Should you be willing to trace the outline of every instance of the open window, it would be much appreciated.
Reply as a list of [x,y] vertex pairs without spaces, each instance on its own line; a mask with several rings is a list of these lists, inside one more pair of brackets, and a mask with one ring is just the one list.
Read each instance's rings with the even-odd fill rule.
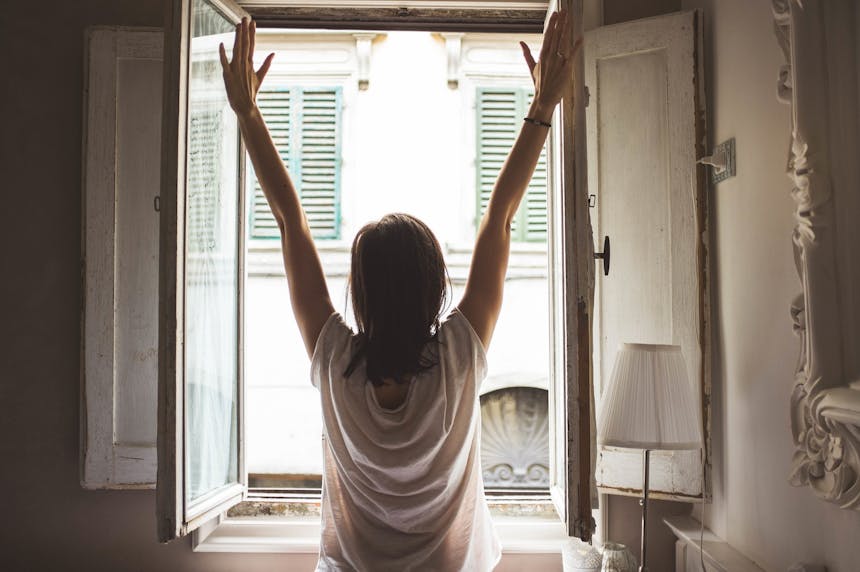
[[[161,210],[158,515],[159,538],[164,541],[187,534],[247,497],[244,339],[245,239],[263,240],[275,230],[257,197],[258,193],[246,162],[236,122],[223,91],[217,47],[222,42],[231,50],[234,26],[246,13],[228,0],[174,0],[166,33]],[[550,491],[568,533],[588,540],[593,531],[591,349],[591,305],[593,285],[593,261],[585,175],[584,97],[566,98],[557,113],[543,169],[548,182],[546,195],[528,197],[520,227],[524,241],[546,239],[549,252],[550,309],[548,341],[552,361],[549,392],[550,460]],[[339,238],[340,226],[338,148],[336,142],[306,166],[293,148],[307,144],[329,144],[328,138],[304,140],[338,125],[342,104],[337,86],[293,86],[277,89],[261,92],[261,106],[277,125],[276,139],[294,174],[318,168],[299,178],[303,203],[320,211],[310,212],[317,236]],[[308,12],[275,12],[260,8],[259,25],[285,26],[312,17]],[[439,26],[439,18],[422,21],[420,12],[410,21],[385,20],[385,26],[431,29]],[[442,22],[448,29],[489,23],[486,15],[473,21],[459,11]],[[322,11],[313,15],[315,27],[346,27],[341,15]],[[570,0],[559,3],[573,13],[574,38],[582,35],[581,2]],[[516,92],[510,113],[520,113],[530,94]],[[545,229],[530,219],[530,213],[549,214]],[[576,73],[583,78],[581,52]]]
[[244,266],[244,156],[236,117],[230,108],[223,88],[218,50],[221,41],[231,50],[235,24],[248,14],[230,1],[179,0],[173,3],[165,39],[165,90],[163,136],[159,351],[159,447],[157,497],[159,538],[162,542],[185,534],[242,499],[246,486],[243,444],[242,340]]

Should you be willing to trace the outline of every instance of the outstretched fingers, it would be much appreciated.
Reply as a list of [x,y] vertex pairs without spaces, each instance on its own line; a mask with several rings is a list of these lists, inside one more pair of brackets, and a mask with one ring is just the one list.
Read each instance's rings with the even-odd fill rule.
[[241,23],[236,25],[232,53],[232,58],[231,62],[235,62],[238,61],[240,53]]
[[223,41],[219,46],[219,50],[220,60],[222,68],[223,73],[227,74],[229,71],[229,65],[224,44],[223,45]]
[[248,40],[248,45],[247,60],[252,70],[253,68],[253,60],[255,48],[255,43],[256,23],[252,20],[249,25]]
[[529,69],[531,75],[534,81],[534,71],[536,64],[530,49],[525,42],[521,41],[520,44],[523,54],[525,60]]
[[260,67],[260,69],[256,72],[259,86],[262,82],[268,72],[275,54],[271,52],[266,58]]
[[543,60],[551,53],[551,46],[552,40],[559,14],[558,12],[554,12],[550,17],[549,22],[548,22],[544,31],[544,37],[540,55],[541,60]]
[[560,26],[561,28],[558,35],[558,40],[557,51],[566,58],[570,56],[572,52],[570,40],[570,34],[571,28],[567,14],[567,12],[565,12],[560,22]]
[[240,75],[244,73],[245,65],[247,58],[247,26],[245,18],[238,24],[236,43],[238,47],[235,58],[232,63],[236,68]]
[[568,26],[567,23],[567,15],[566,11],[559,11],[555,26],[550,37],[550,54],[555,55],[563,55],[562,51],[563,47],[562,39]]

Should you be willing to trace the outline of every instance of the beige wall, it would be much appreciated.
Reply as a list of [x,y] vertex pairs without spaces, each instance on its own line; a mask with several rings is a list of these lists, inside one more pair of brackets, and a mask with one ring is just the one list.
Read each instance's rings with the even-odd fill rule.
[[788,304],[801,289],[793,263],[790,237],[794,222],[790,180],[784,175],[789,132],[789,108],[775,101],[777,69],[785,61],[774,39],[770,0],[683,0],[684,8],[704,8],[706,29],[705,56],[709,94],[711,143],[736,137],[738,175],[712,189],[714,296],[714,501],[705,515],[709,527],[767,570],[783,570],[796,561],[826,564],[830,572],[857,571],[860,557],[860,512],[843,511],[814,498],[812,491],[788,485],[793,448],[789,424],[789,402],[799,341],[792,333]]

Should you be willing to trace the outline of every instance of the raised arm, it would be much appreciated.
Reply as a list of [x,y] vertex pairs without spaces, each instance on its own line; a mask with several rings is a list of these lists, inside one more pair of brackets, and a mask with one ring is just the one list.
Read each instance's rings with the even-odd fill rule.
[[321,264],[300,199],[268,131],[256,102],[257,92],[271,64],[274,54],[268,56],[258,71],[254,71],[253,60],[255,36],[255,24],[245,19],[237,26],[232,58],[229,63],[223,44],[220,47],[220,56],[228,99],[237,116],[240,129],[257,177],[280,229],[285,270],[289,286],[292,308],[308,354],[312,356],[318,335],[329,316],[334,312]]
[[574,56],[579,44],[573,46],[569,34],[568,14],[563,11],[552,14],[545,31],[539,62],[535,62],[525,42],[521,46],[535,84],[535,95],[527,117],[494,186],[487,209],[480,223],[465,292],[458,308],[469,321],[486,349],[489,345],[502,305],[504,282],[508,264],[511,238],[511,223],[529,184],[547,136],[549,124],[554,110],[570,81]]

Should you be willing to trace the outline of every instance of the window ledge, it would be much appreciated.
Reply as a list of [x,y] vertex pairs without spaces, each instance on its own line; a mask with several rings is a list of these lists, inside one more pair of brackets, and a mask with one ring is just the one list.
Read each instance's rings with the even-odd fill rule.
[[[701,546],[705,562],[716,572],[763,572],[763,570],[752,561],[736,550],[706,527],[704,533],[704,542]],[[697,560],[700,547],[700,522],[689,516],[674,516],[664,518],[664,522],[672,531],[680,542],[684,543],[682,552],[676,551],[676,570],[686,570],[686,550],[690,549]]]
[[[320,518],[227,518],[220,516],[202,525],[192,536],[192,549],[196,552],[275,553],[318,553],[320,530]],[[567,540],[563,524],[556,519],[495,516],[493,522],[502,544],[504,553],[560,553],[562,544]]]

